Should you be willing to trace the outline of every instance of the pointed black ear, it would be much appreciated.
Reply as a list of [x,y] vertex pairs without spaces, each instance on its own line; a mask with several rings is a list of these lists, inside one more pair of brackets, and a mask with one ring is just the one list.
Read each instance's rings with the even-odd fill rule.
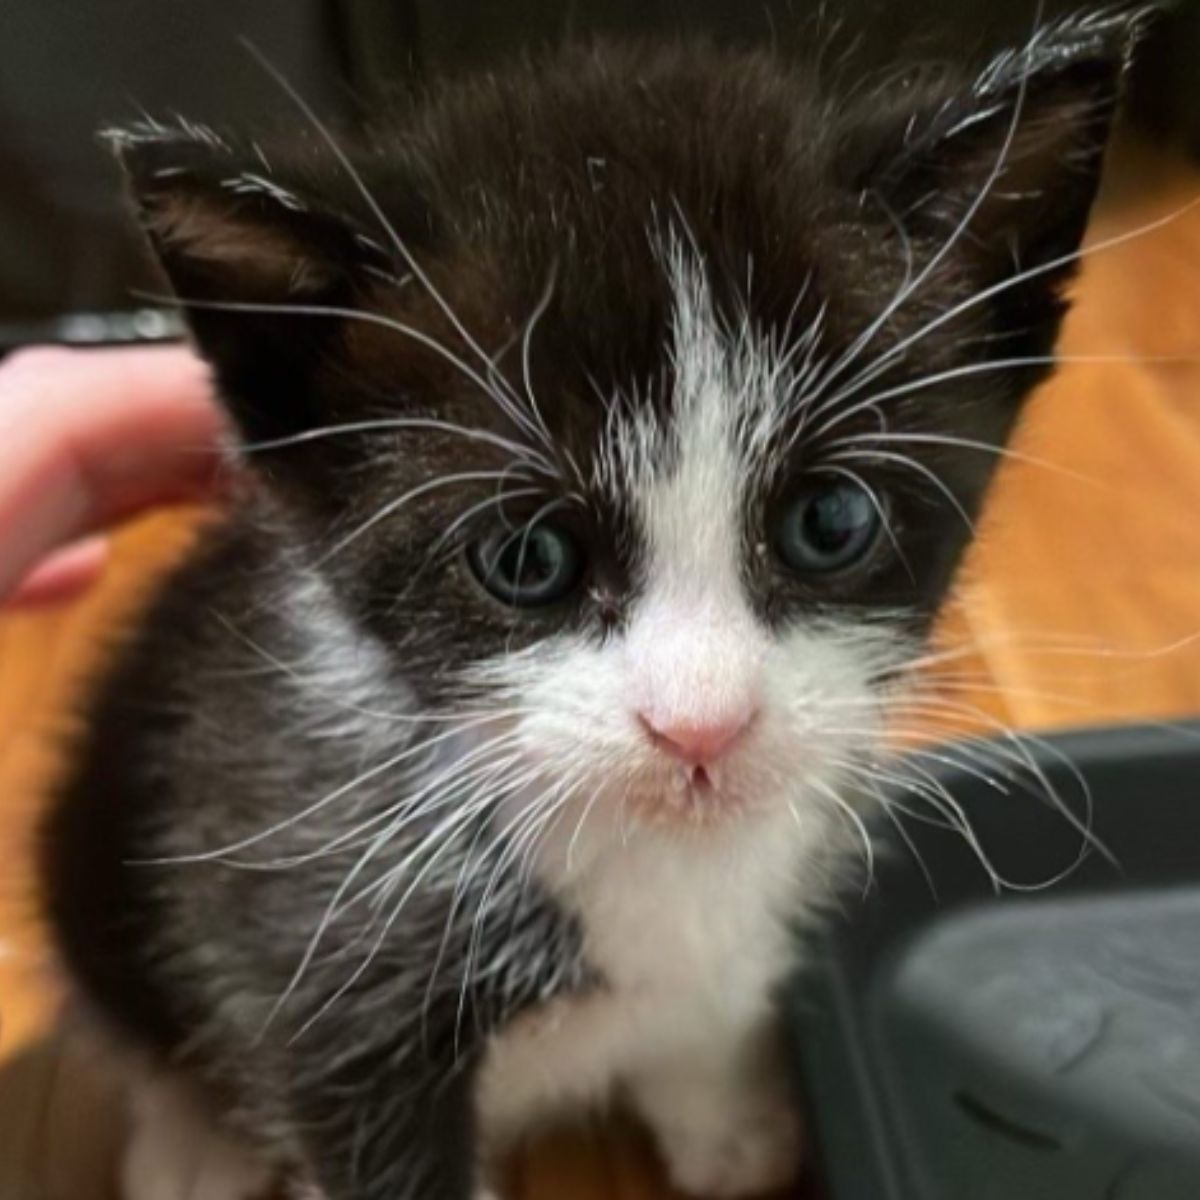
[[244,147],[206,128],[182,121],[172,126],[149,122],[106,132],[127,173],[141,221],[182,306],[200,351],[213,364],[222,396],[248,441],[269,440],[295,432],[319,420],[312,384],[316,365],[339,327],[338,319],[314,314],[311,309],[348,307],[366,272],[391,269],[388,257],[348,198],[342,203],[329,197],[347,194],[345,174],[338,163],[323,176],[318,162],[287,162],[256,147]]
[[1074,252],[1080,244],[1098,184],[1108,136],[1132,49],[1151,11],[1110,10],[1053,22],[1039,29],[1023,47],[1001,54],[967,87],[944,71],[934,76],[916,74],[903,81],[906,97],[879,105],[892,111],[871,121],[873,145],[855,147],[854,185],[884,198],[907,232],[935,246],[955,236],[958,262],[967,254],[973,269],[991,278],[1045,265]]

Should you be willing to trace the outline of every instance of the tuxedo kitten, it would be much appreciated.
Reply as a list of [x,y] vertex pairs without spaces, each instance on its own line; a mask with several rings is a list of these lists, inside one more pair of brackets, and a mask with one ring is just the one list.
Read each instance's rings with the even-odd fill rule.
[[234,495],[133,634],[94,699],[76,767],[46,830],[45,873],[51,922],[77,990],[145,1076],[125,1185],[138,1200],[247,1200],[269,1188],[332,1200],[461,1199],[484,1187],[497,1152],[538,1123],[616,1097],[649,1123],[674,1183],[690,1193],[733,1196],[786,1182],[801,1141],[774,1020],[775,993],[794,965],[794,926],[817,912],[859,850],[869,808],[860,785],[963,548],[1000,446],[1050,361],[1130,42],[1129,22],[1110,14],[1051,24],[978,74],[947,65],[839,88],[808,67],[697,44],[584,46],[443,88],[357,145],[333,137],[297,97],[297,128],[284,148],[187,124],[143,123],[113,135],[151,237],[236,430]]

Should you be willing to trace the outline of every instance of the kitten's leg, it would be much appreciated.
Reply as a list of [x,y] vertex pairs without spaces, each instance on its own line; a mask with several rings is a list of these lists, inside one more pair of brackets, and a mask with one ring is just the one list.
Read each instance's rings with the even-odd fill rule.
[[311,1169],[326,1185],[285,1178],[293,1173],[272,1165],[218,1126],[183,1084],[163,1080],[141,1083],[132,1090],[129,1134],[120,1169],[120,1200],[305,1200],[392,1200],[398,1195],[418,1195],[427,1200],[501,1200],[487,1181],[483,1162],[471,1169],[473,1142],[470,1132],[469,1082],[447,1087],[459,1068],[453,1060],[394,1075],[380,1070],[351,1105],[340,1091],[318,1110],[323,1118],[320,1135],[308,1139]]
[[[344,963],[332,958],[323,966],[331,975],[309,974],[305,992],[325,1011],[328,995],[338,996],[355,1020],[329,1020],[320,1026],[321,1037],[292,1038],[287,1047],[288,1110],[303,1142],[307,1164],[328,1200],[391,1200],[411,1196],[426,1200],[487,1200],[486,1163],[481,1161],[475,1107],[478,1070],[490,1039],[521,1014],[575,988],[585,976],[577,929],[571,919],[520,878],[511,893],[499,873],[509,860],[501,856],[499,866],[466,872],[466,882],[485,895],[458,895],[459,880],[452,871],[445,876],[452,895],[423,894],[407,912],[409,924],[395,926],[392,945],[374,950],[346,990]],[[430,980],[412,972],[413,945],[442,947],[439,961],[449,965]],[[507,897],[516,893],[520,905],[490,914],[482,906],[488,896]]]
[[353,1046],[336,1039],[336,1033],[320,1046],[298,1042],[292,1065],[299,1088],[292,1094],[291,1107],[314,1183],[328,1200],[391,1200],[411,1196],[426,1200],[472,1200],[479,1195],[470,1099],[471,1068],[435,1046],[423,1047],[416,1032],[412,1046],[354,1036]]
[[705,1046],[656,1062],[629,1082],[633,1103],[653,1131],[673,1184],[687,1193],[713,1197],[731,1197],[768,1191],[784,1186],[795,1178],[802,1154],[802,1129],[796,1100],[761,1038],[753,1049]]
[[199,1104],[179,1084],[156,1082],[139,1086],[132,1099],[131,1131],[121,1170],[122,1200],[267,1200],[276,1181],[276,1172],[248,1149],[217,1128]]

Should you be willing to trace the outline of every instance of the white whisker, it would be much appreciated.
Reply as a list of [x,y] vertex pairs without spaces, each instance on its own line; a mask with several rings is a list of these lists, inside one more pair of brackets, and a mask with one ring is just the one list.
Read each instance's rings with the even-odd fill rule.
[[[243,39],[243,43],[252,56],[295,105],[336,158],[350,180],[407,266],[462,339],[489,371],[494,370],[492,360],[479,345],[430,278],[386,214],[359,171],[333,134],[308,103],[285,76],[249,40]],[[491,396],[498,398],[490,386],[483,389]],[[504,384],[502,376],[496,377]]]
[[906,467],[929,480],[941,494],[945,496],[972,535],[976,534],[975,524],[962,503],[945,482],[927,465],[909,456],[880,449],[841,449],[828,457],[833,460],[870,461],[880,461],[889,462]]
[[833,429],[850,420],[861,412],[890,400],[901,398],[962,379],[999,372],[1026,368],[1071,365],[1115,365],[1119,364],[1156,365],[1194,364],[1200,362],[1200,356],[1190,355],[1068,354],[1049,354],[996,359],[965,364],[923,376],[869,395],[866,399],[844,408],[838,408],[861,390],[863,385],[844,389],[822,400],[806,421],[823,412],[835,410],[824,422],[810,429],[806,422],[803,432],[808,440],[817,441]]
[[449,433],[467,440],[483,443],[506,451],[523,464],[532,465],[549,475],[555,474],[553,465],[541,452],[485,429],[470,427],[434,418],[403,418],[394,417],[363,420],[307,429],[299,433],[272,439],[239,443],[238,452],[250,454],[290,447],[325,439],[370,433],[403,432],[412,431]]
[[315,561],[315,566],[322,566],[379,523],[392,516],[413,500],[432,492],[455,484],[503,479],[507,477],[507,472],[485,471],[470,471],[440,477],[423,482],[382,506],[370,517],[341,538]]
[[[942,311],[938,315],[882,353],[852,384],[866,386],[915,344],[948,322],[1010,290],[1031,280],[1060,270],[1095,254],[1119,247],[1169,225],[1200,205],[1200,196],[1170,213],[1127,232],[1106,238],[1019,272],[983,289]],[[843,392],[844,397],[853,393]]]

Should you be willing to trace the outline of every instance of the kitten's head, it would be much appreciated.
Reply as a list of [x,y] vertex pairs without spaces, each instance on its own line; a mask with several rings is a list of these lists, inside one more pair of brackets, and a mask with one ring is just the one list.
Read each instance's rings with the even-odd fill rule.
[[1097,177],[1130,37],[1127,22],[1079,18],[1046,29],[981,73],[916,69],[869,89],[827,90],[813,70],[711,49],[596,46],[447,90],[358,149],[342,148],[305,114],[287,152],[186,127],[140,126],[117,136],[151,235],[247,448],[246,462],[290,524],[290,537],[364,635],[397,659],[426,708],[459,711],[494,750],[474,759],[474,778],[542,798],[540,810],[702,824],[729,813],[833,805],[828,781],[876,741],[884,699],[942,599],[1001,445],[1031,388],[1046,371]]

